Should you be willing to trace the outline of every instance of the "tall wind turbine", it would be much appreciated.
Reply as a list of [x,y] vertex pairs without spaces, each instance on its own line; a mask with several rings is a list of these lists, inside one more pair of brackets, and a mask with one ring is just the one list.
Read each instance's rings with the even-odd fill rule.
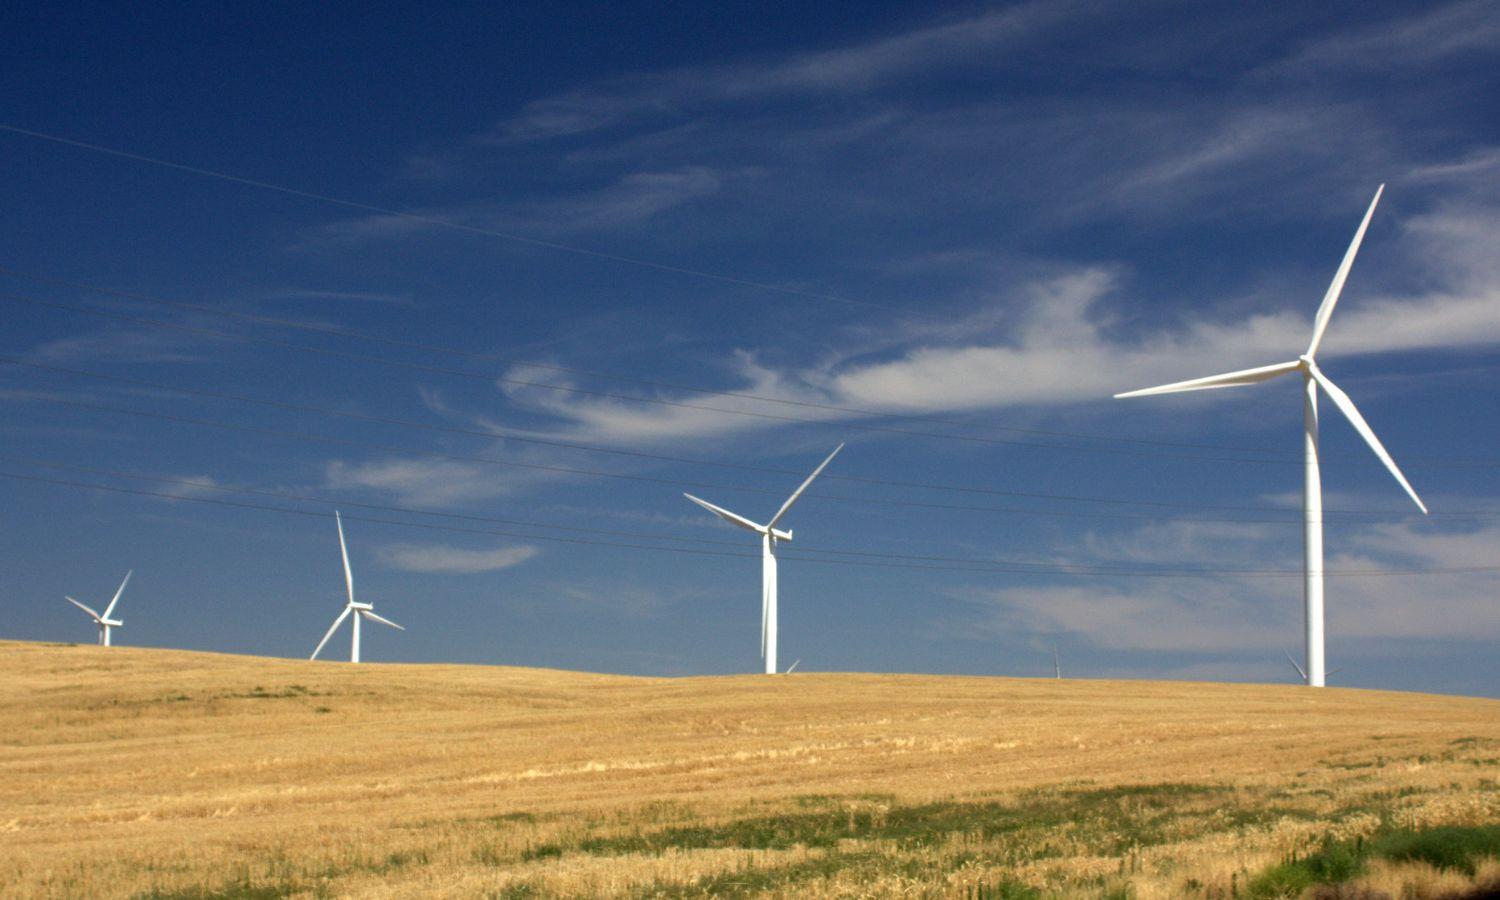
[[844,447],[842,442],[801,484],[767,523],[762,525],[689,494],[683,496],[734,525],[760,534],[763,548],[763,574],[761,651],[765,661],[765,674],[777,674],[777,572],[776,549],[778,542],[790,542],[793,536],[791,530],[781,530],[776,527],[804,491]]
[[65,596],[66,600],[78,607],[88,614],[98,626],[99,632],[98,643],[102,646],[111,646],[111,628],[123,627],[123,621],[112,619],[111,615],[120,599],[133,571],[128,571],[116,593],[102,615],[84,604],[69,596]]
[[361,629],[361,619],[366,618],[399,630],[405,630],[403,626],[397,624],[374,613],[372,604],[356,602],[354,594],[351,569],[339,512],[335,513],[347,590],[347,603],[341,614],[337,617],[309,659],[316,659],[319,653],[343,621],[353,615],[352,626],[351,663],[360,663]]
[[1314,358],[1383,190],[1380,185],[1316,313],[1311,341],[1304,353],[1292,361],[1164,385],[1115,395],[1120,398],[1256,384],[1294,372],[1302,374],[1305,436],[1304,542],[1305,564],[1304,584],[1306,664],[1298,669],[1308,686],[1325,686],[1323,545],[1322,496],[1318,449],[1319,438],[1318,393],[1321,388],[1425,515],[1426,507],[1348,396],[1321,371]]

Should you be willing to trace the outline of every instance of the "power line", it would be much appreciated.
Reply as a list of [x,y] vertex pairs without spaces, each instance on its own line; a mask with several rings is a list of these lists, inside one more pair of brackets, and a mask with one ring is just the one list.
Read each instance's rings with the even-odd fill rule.
[[[179,486],[187,488],[331,505],[342,508],[356,508],[485,523],[565,531],[600,536],[744,548],[744,542],[673,536],[559,525],[508,518],[459,513],[388,504],[374,504],[342,498],[312,496],[287,491],[231,486],[179,478],[174,478],[20,457],[0,456],[0,461],[17,464]],[[799,558],[805,554],[952,563],[971,565],[1036,568],[1043,572],[1060,571],[1102,573],[1161,573],[1161,569],[1113,565],[1105,566],[1057,561],[1041,562],[1015,559],[993,558],[980,559],[934,555],[919,555],[814,547],[799,544],[792,548],[793,555]],[[1175,569],[1169,571],[1220,574],[1285,574],[1279,570]]]
[[411,221],[616,263],[631,265],[743,287],[748,287],[785,295],[836,302],[878,309],[902,315],[931,318],[930,314],[916,313],[869,301],[810,291],[580,247],[479,226],[470,225],[444,218],[399,210],[284,186],[200,167],[193,166],[0,123],[1,131],[192,174],[333,204],[360,211],[396,217]]
[[[175,300],[14,269],[0,264],[0,274],[44,284],[63,286],[123,298],[321,335],[348,338],[483,361],[631,383],[647,387],[839,413],[856,416],[969,427],[977,423],[934,415],[909,415],[852,406],[770,396],[740,391],[718,390],[615,373],[524,360],[500,354],[481,353],[429,343],[381,336],[344,328],[306,323]],[[1019,434],[1132,444],[1146,446],[1287,456],[1290,463],[1301,464],[1300,455],[1293,450],[1149,439],[1123,436],[985,424],[988,430]],[[1485,465],[1495,462],[1439,456],[1403,455],[1406,461],[1435,460]],[[928,437],[955,437],[946,433],[917,432]],[[62,307],[83,312],[96,312],[88,308]],[[22,302],[45,302],[13,297]],[[738,411],[718,410],[734,414]]]
[[[522,436],[499,432],[365,414],[350,411],[214,391],[26,361],[0,355],[0,363],[42,371],[65,374],[192,396],[264,406],[270,408],[342,418],[357,421],[443,433],[455,434],[648,460],[799,477],[805,474],[801,470],[733,463]],[[1149,501],[1029,492],[944,484],[829,474],[824,479],[871,485],[997,496],[1170,509],[1196,509],[1266,513],[1275,511],[1262,506],[1255,506]],[[1390,510],[1332,509],[1324,512],[1345,515],[1403,516],[1411,514]],[[1462,513],[1438,513],[1437,516],[1466,515]]]
[[[327,348],[312,347],[271,338],[237,334],[189,326],[10,294],[0,294],[0,299],[37,306],[66,310],[130,323],[135,325],[289,350],[404,369],[571,394],[796,424],[829,425],[832,421],[703,405],[652,397],[645,397],[514,378]],[[840,421],[839,427],[858,431],[945,439],[982,444],[1024,447],[1038,449],[1126,455],[1153,458],[1199,459],[1217,461],[1253,462],[1301,465],[1299,461],[1288,459],[1258,459],[1247,457],[1219,457],[1183,454],[1163,454],[1104,447],[1091,447],[894,428]]]
[[[705,550],[479,529],[359,516],[345,516],[347,520],[439,531],[489,535],[572,544],[601,546],[707,556],[718,556],[757,559],[759,554]],[[33,476],[0,471],[0,478],[184,502],[197,503],[309,517],[326,518],[327,512],[167,493]],[[1020,574],[1095,575],[1099,573],[1078,569],[1058,569],[1047,571],[1036,569],[1015,570],[996,565],[955,566],[857,561],[786,554],[801,562],[859,567],[981,572],[993,574]],[[1154,577],[1167,578],[1222,577],[1226,574],[1249,578],[1301,578],[1301,571],[1218,570],[1195,570],[1115,571],[1107,573],[1110,577]],[[1335,570],[1324,574],[1339,577],[1384,577],[1388,576],[1473,574],[1500,571],[1500,566],[1485,567],[1456,567],[1425,569]]]
[[[393,453],[464,462],[667,485],[679,489],[685,486],[706,489],[758,494],[782,497],[780,492],[759,488],[700,482],[686,482],[658,477],[498,459],[493,457],[422,451],[381,443],[264,428],[255,426],[175,415],[53,397],[37,397],[32,402],[95,410],[190,425],[250,433],[285,439],[335,444]],[[845,503],[954,511],[1012,514],[1032,516],[1161,522],[1158,516],[963,505],[815,493],[804,496]],[[1210,523],[1301,525],[1301,516],[1295,519],[1215,518],[1191,517],[1179,521]]]
[[[908,415],[851,406],[769,396],[740,391],[718,390],[554,364],[532,362],[499,354],[482,353],[427,343],[387,337],[337,327],[309,324],[271,316],[265,316],[163,298],[44,275],[24,272],[0,264],[0,273],[44,284],[57,285],[123,298],[321,335],[348,338],[490,362],[631,383],[647,387],[841,413],[865,417],[972,427],[974,422],[931,415]],[[1135,438],[1131,437],[985,424],[991,430],[1011,433],[1189,449],[1292,455],[1293,451]]]
[[[160,321],[68,304],[9,294],[0,294],[0,299],[43,307],[61,309],[130,323],[136,325],[238,342],[264,345],[306,353],[478,380],[602,398],[799,424],[826,425],[837,424],[840,428],[867,432],[944,439],[983,444],[1022,447],[1032,449],[1123,455],[1154,459],[1178,459],[1223,462],[1302,465],[1301,460],[1163,453],[1105,447],[1090,447],[1056,443],[1028,441],[886,427],[851,422],[814,419],[716,407],[650,397],[643,397],[478,373],[466,370],[317,347],[312,347],[269,338],[236,334]],[[1467,465],[1427,463],[1426,467],[1500,468],[1500,463]],[[1348,462],[1364,465],[1376,464],[1361,458],[1351,458]]]

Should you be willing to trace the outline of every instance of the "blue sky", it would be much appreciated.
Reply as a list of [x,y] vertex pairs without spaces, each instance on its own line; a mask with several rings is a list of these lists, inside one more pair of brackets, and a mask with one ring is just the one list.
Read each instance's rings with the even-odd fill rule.
[[343,508],[359,595],[409,631],[365,630],[367,660],[501,663],[654,674],[756,671],[759,577],[755,543],[681,499],[686,490],[760,519],[840,440],[849,446],[787,519],[798,536],[781,563],[781,657],[811,669],[1049,675],[1054,644],[1073,676],[1288,681],[1301,646],[1300,401],[1294,380],[1210,394],[1115,401],[1113,392],[1296,357],[1322,294],[1377,185],[1388,185],[1318,360],[1354,399],[1434,513],[1423,519],[1333,409],[1323,418],[1329,570],[1327,609],[1334,684],[1500,695],[1497,600],[1500,277],[1500,19],[1490,4],[1033,4],[772,4],[665,11],[657,6],[166,6],[105,11],[62,3],[0,12],[0,152],[3,451],[4,637],[87,642],[92,627],[61,595],[102,602],[132,567],[117,643],[301,657],[340,609],[342,586],[331,509]]

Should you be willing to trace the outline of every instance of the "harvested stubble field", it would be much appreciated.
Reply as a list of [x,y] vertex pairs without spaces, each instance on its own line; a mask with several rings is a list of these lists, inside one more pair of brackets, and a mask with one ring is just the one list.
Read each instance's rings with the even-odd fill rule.
[[1315,882],[1343,882],[1341,897],[1362,885],[1397,896],[1453,896],[1500,876],[1500,701],[1278,686],[831,674],[653,679],[496,667],[316,663],[157,650],[0,642],[0,881],[7,896],[279,897],[308,896],[688,897],[705,895],[1015,897],[1335,896]]

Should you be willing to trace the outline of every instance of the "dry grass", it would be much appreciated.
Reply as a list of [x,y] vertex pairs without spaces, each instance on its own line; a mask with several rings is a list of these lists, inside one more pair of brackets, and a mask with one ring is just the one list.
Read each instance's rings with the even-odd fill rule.
[[[690,896],[769,893],[787,896],[1024,896],[1024,885],[1058,896],[1243,897],[1255,875],[1328,838],[1360,839],[1383,827],[1500,824],[1500,703],[1485,700],[1333,689],[1204,684],[816,674],[663,680],[507,668],[313,663],[154,650],[0,642],[0,889],[8,896]],[[1361,882],[1398,896],[1438,896],[1496,874],[1490,862],[1469,875],[1412,862],[1372,861]]]

